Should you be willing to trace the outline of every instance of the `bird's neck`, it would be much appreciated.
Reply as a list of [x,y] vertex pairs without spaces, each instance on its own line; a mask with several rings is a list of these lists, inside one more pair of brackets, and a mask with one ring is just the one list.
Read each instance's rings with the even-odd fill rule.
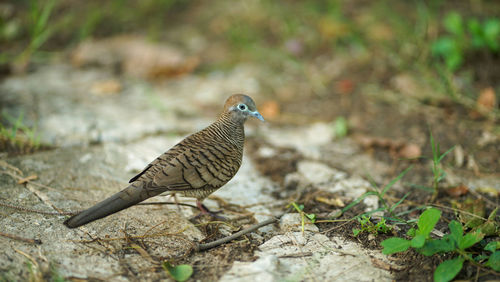
[[215,123],[213,123],[217,125],[217,128],[223,137],[225,141],[227,141],[239,147],[243,147],[245,137],[244,128],[244,120],[238,120],[234,118],[228,113],[222,113],[219,117]]

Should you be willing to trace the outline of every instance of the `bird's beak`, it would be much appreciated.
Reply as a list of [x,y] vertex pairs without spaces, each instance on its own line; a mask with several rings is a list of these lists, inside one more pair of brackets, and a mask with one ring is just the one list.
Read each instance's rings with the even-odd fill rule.
[[250,112],[250,113],[252,116],[257,118],[263,122],[265,121],[263,117],[258,111],[253,111],[255,112]]

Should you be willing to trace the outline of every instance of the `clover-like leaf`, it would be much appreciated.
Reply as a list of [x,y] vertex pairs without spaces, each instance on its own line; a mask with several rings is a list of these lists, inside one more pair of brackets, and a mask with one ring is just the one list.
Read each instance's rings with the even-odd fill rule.
[[424,246],[426,237],[422,234],[417,234],[411,241],[411,247],[416,248],[420,248]]
[[162,266],[169,275],[175,280],[180,282],[185,281],[190,278],[193,273],[193,268],[189,265],[182,264],[182,265],[173,266],[168,262],[163,262]]
[[424,246],[422,248],[418,249],[417,250],[417,251],[426,256],[430,256],[437,253],[448,252],[455,250],[454,244],[449,240],[445,239],[435,240],[431,239],[426,241]]
[[438,221],[441,215],[441,211],[437,209],[433,208],[429,208],[431,209],[428,209],[422,213],[417,224],[418,226],[417,235],[419,234],[424,235],[426,238],[434,228],[434,227]]
[[436,269],[434,273],[434,281],[439,282],[446,282],[451,280],[459,273],[462,268],[464,260],[465,259],[461,257],[457,257],[457,258],[449,260],[447,260],[441,263]]
[[494,270],[498,272],[500,271],[500,251],[495,251],[490,257],[486,264],[486,265],[491,267]]
[[410,246],[410,241],[402,238],[397,237],[393,237],[382,241],[381,246],[385,247],[384,248],[382,252],[385,254],[391,254],[393,253],[406,251]]
[[459,249],[463,250],[468,248],[474,245],[483,239],[484,235],[479,229],[478,231],[474,232],[470,232],[468,233],[464,236],[462,238],[458,243],[458,245]]

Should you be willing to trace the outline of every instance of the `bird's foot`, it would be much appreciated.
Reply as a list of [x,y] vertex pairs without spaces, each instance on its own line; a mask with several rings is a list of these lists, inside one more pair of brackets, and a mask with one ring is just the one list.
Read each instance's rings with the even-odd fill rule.
[[226,220],[228,219],[218,214],[222,212],[222,210],[214,211],[209,210],[206,206],[199,201],[197,201],[196,204],[200,211],[200,213],[194,217],[194,219],[198,218],[203,215],[208,215],[214,218],[221,220]]

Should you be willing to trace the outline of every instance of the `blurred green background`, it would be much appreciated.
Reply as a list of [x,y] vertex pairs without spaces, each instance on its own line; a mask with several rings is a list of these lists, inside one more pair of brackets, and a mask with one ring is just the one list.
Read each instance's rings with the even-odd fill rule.
[[[122,35],[138,35],[154,43],[167,43],[179,48],[189,55],[194,54],[201,60],[193,72],[201,75],[216,71],[227,71],[240,64],[255,64],[263,71],[257,78],[270,99],[285,103],[289,101],[309,102],[326,96],[348,94],[352,92],[373,93],[392,103],[405,96],[424,105],[442,105],[450,102],[470,112],[479,109],[483,116],[496,120],[498,116],[498,104],[496,98],[500,85],[500,2],[495,0],[425,1],[402,1],[386,0],[378,1],[356,0],[316,1],[306,0],[256,1],[112,0],[108,1],[44,0],[3,1],[0,5],[0,73],[4,76],[18,72],[27,72],[31,67],[57,60],[67,61],[69,52],[88,39],[97,40]],[[347,107],[342,107],[336,113],[346,116]],[[488,96],[481,101],[480,96],[486,91]],[[290,106],[289,111],[301,112],[294,107]]]
[[319,60],[330,59],[335,56],[348,54],[365,60],[363,65],[369,75],[372,71],[385,72],[408,69],[421,71],[456,72],[471,72],[471,79],[486,84],[499,81],[498,59],[500,44],[500,2],[491,0],[446,1],[442,0],[424,1],[365,1],[361,0],[347,1],[225,1],[133,0],[87,1],[63,0],[20,0],[16,1],[4,1],[0,6],[0,26],[1,60],[4,64],[16,60],[42,61],[89,38],[101,38],[121,34],[140,34],[152,41],[167,41],[188,49],[196,49],[196,39],[202,37],[204,61],[200,71],[216,67],[229,66],[242,61],[248,61],[265,64],[277,71],[293,71],[304,74],[304,65]]

